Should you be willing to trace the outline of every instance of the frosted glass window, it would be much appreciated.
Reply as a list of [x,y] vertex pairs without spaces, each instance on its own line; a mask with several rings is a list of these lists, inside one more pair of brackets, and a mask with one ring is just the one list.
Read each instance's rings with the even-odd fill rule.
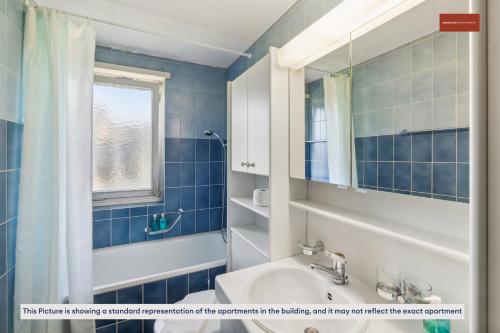
[[93,192],[144,191],[151,190],[152,186],[153,118],[153,90],[143,87],[119,85],[95,82],[93,93]]

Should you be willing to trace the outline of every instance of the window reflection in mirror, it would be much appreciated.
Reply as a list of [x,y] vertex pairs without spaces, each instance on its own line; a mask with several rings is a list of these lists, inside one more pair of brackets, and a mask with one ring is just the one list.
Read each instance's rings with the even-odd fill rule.
[[357,164],[351,162],[351,152],[353,148],[352,136],[350,91],[351,90],[350,52],[348,44],[306,66],[305,71],[305,124],[306,128],[305,157],[305,178],[309,180],[324,182],[346,186],[351,185],[351,175],[357,175],[351,168]]

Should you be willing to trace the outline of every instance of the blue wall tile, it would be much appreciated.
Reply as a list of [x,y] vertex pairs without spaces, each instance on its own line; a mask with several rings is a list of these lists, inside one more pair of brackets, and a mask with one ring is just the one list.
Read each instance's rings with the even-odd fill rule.
[[197,233],[204,232],[208,232],[209,230],[209,222],[210,220],[209,209],[205,209],[203,210],[197,210],[196,213],[196,231]]
[[0,330],[3,332],[7,332],[8,326],[7,327],[8,319],[8,313],[7,294],[8,290],[7,285],[7,277],[6,275],[0,278]]
[[211,139],[210,142],[210,161],[222,161],[223,159],[223,151],[222,146],[219,141],[215,139]]
[[147,226],[148,217],[146,216],[138,216],[134,217],[131,217],[130,222],[130,242],[132,243],[145,241],[147,240],[147,236],[144,230]]
[[11,219],[17,216],[18,211],[19,189],[19,170],[15,170],[7,172],[7,219]]
[[220,185],[211,185],[210,188],[210,208],[218,207],[222,207],[223,198],[222,197],[222,193],[223,187]]
[[184,214],[181,221],[181,235],[187,235],[192,234],[196,232],[196,212],[194,211],[190,211],[188,212],[184,212]]
[[118,325],[111,325],[109,326],[108,326],[97,329],[96,333],[116,333],[116,326]]
[[196,185],[209,185],[210,165],[211,164],[203,162],[201,163],[196,163],[195,177],[196,179]]
[[192,187],[182,187],[181,190],[181,207],[185,210],[192,210],[196,209],[195,186],[190,186]]
[[195,163],[181,163],[181,186],[194,186],[195,184]]
[[140,216],[147,215],[147,207],[145,206],[140,206],[136,207],[131,207],[130,210],[130,215],[131,217],[136,216]]
[[211,162],[210,165],[210,184],[213,185],[222,184],[223,180],[224,168],[223,162]]
[[416,192],[429,193],[431,192],[431,178],[432,170],[431,163],[412,163],[412,191]]
[[433,137],[433,162],[456,162],[457,152],[457,136],[456,131],[454,128],[453,130],[435,131]]
[[93,219],[94,221],[106,219],[110,219],[111,217],[111,210],[107,209],[104,209],[100,210],[94,210],[93,213]]
[[469,164],[467,163],[458,163],[457,166],[457,196],[460,197],[465,198],[469,198]]
[[[17,123],[11,122],[7,122],[7,165],[7,169],[19,169],[21,164],[21,156],[23,125]],[[0,166],[2,164],[0,156]],[[6,141],[0,141],[1,143]]]
[[2,276],[7,270],[7,251],[6,253],[7,245],[7,224],[5,223],[1,225],[0,226],[0,276]]
[[377,168],[377,162],[364,162],[364,185],[371,186],[377,186],[378,173]]
[[411,191],[411,164],[408,162],[395,162],[394,165],[394,187],[395,189]]
[[117,218],[121,218],[128,217],[130,216],[130,212],[129,208],[122,208],[118,209],[112,209],[112,217],[113,219]]
[[167,279],[167,300],[169,304],[175,303],[183,299],[188,293],[189,288],[188,283],[188,275],[183,275]]
[[[112,292],[102,293],[103,294],[94,295],[94,304],[117,304],[116,291],[110,291]],[[113,320],[96,320],[95,323],[97,328],[113,324],[117,321]]]
[[[364,138],[364,160],[367,161],[377,161],[377,157],[378,139],[377,137],[368,137]],[[366,171],[365,169],[365,173],[366,175]]]
[[7,217],[7,172],[1,172],[0,170],[0,222],[6,221]]
[[189,275],[189,293],[199,292],[200,291],[207,290],[208,288],[208,270],[204,270],[202,271],[191,273]]
[[399,134],[394,136],[394,160],[397,161],[411,161],[411,150],[412,136],[410,135],[403,135]]
[[7,223],[7,270],[14,268],[15,263],[16,249],[16,244],[17,238],[16,240],[17,232],[17,218],[14,218],[14,219]]
[[165,191],[165,211],[168,212],[175,212],[180,208],[180,188],[167,188]]
[[393,135],[386,135],[382,136],[378,136],[378,161],[393,161],[394,159],[394,144]]
[[195,162],[196,158],[196,141],[193,139],[182,139],[180,147],[180,156],[181,162]]
[[134,286],[127,288],[121,289],[117,291],[117,303],[120,304],[142,304],[142,286]]
[[159,280],[161,281],[152,282],[144,285],[144,304],[166,304],[166,280]]
[[378,165],[378,187],[380,187],[388,189],[392,189],[393,187],[393,162],[379,162]]
[[181,139],[177,138],[168,138],[168,136],[165,140],[165,161],[168,162],[180,162]]
[[432,162],[432,132],[419,132],[412,134],[412,162]]
[[165,163],[165,186],[168,187],[179,187],[180,185],[180,163]]
[[458,129],[457,132],[457,161],[460,162],[469,162],[469,129]]
[[210,145],[210,141],[206,139],[197,139],[196,142],[196,162],[208,162],[209,160],[209,156],[210,150],[209,152]]
[[432,193],[441,195],[456,196],[456,171],[457,167],[456,163],[433,163],[433,189]]
[[99,221],[93,221],[93,248],[96,249],[111,246],[111,220],[103,220]]
[[210,187],[208,186],[197,186],[196,189],[196,210],[209,208],[210,204]]
[[126,321],[121,322],[117,323],[118,327],[117,333],[142,333],[142,321],[140,320],[128,320]]
[[112,244],[113,246],[118,245],[128,244],[129,242],[129,218],[121,218],[119,219],[113,219],[112,222],[112,233],[111,238]]
[[219,230],[221,229],[222,217],[222,208],[211,208],[210,211],[210,218],[209,227],[210,231]]

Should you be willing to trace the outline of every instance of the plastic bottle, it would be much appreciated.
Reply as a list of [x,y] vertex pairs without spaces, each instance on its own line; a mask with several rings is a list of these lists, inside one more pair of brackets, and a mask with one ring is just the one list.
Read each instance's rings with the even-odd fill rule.
[[161,231],[162,230],[166,230],[168,227],[167,221],[166,220],[164,212],[163,214],[162,212],[161,217],[159,221]]
[[154,214],[153,217],[153,219],[151,223],[151,231],[158,231],[160,227],[159,222],[157,215],[158,214]]

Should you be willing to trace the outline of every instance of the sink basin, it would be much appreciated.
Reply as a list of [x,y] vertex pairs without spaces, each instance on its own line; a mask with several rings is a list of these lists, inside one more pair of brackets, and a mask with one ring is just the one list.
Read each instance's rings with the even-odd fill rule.
[[[338,286],[333,284],[330,278],[322,273],[307,269],[289,268],[282,267],[266,271],[252,279],[246,290],[244,298],[246,303],[257,304],[365,304],[364,300],[359,296],[347,285]],[[330,333],[360,333],[365,331],[368,324],[366,320],[261,320],[256,323],[264,332],[304,333],[309,328],[314,328],[309,332]]]

